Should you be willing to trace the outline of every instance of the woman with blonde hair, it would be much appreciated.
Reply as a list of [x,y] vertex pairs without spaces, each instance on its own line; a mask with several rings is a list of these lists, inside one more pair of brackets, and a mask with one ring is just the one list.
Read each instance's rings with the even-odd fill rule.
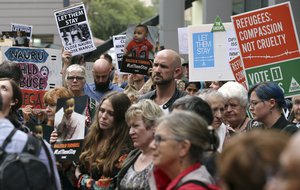
[[127,111],[125,116],[128,126],[130,127],[129,134],[133,142],[135,149],[131,151],[124,163],[124,165],[118,175],[117,180],[117,185],[118,189],[127,190],[125,189],[145,190],[149,189],[148,180],[147,182],[148,176],[153,166],[152,157],[152,152],[149,146],[154,138],[155,126],[155,120],[163,114],[162,110],[159,107],[156,103],[148,99],[146,99],[132,105]]

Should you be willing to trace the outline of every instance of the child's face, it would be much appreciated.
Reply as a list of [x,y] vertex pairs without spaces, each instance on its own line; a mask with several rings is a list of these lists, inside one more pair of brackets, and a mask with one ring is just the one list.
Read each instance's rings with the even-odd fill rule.
[[70,98],[72,99],[68,99],[66,102],[66,104],[64,110],[64,111],[67,117],[71,117],[71,113],[72,114],[74,110],[75,104],[74,98]]
[[147,36],[147,32],[145,28],[143,27],[136,27],[134,33],[134,41],[139,42],[143,41]]

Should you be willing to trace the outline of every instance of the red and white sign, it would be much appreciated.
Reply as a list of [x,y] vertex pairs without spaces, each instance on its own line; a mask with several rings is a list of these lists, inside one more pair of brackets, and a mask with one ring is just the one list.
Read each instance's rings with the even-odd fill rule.
[[238,56],[233,59],[229,61],[230,66],[234,75],[236,81],[241,84],[247,89],[247,87],[245,75],[243,67],[241,60],[241,58],[242,57]]
[[260,66],[289,59],[300,57],[299,50],[298,38],[292,15],[292,11],[290,7],[290,2],[286,2],[281,4],[237,15],[231,17],[239,44],[240,52],[245,69],[253,67]]

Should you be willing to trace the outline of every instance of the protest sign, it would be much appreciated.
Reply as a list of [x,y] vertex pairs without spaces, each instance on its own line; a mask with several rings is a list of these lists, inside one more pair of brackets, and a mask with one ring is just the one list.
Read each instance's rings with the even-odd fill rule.
[[214,81],[235,80],[229,64],[229,60],[230,54],[237,50],[237,52],[233,54],[238,54],[238,50],[239,49],[233,49],[228,45],[230,40],[234,40],[235,36],[233,31],[233,27],[231,23],[224,23],[225,31],[211,32],[213,24],[208,24],[197,26],[188,26],[189,50],[189,76],[190,81]]
[[36,48],[14,47],[1,47],[2,57],[3,61],[6,60],[14,62],[19,66],[23,74],[23,77],[20,82],[20,86],[22,89],[41,90],[47,90],[54,87],[62,85],[62,80],[60,72],[62,67],[61,58],[61,50],[42,48]]
[[241,61],[241,57],[239,56],[235,57],[235,58],[230,60],[229,63],[235,78],[236,82],[237,82],[241,84],[247,89],[247,85],[245,76],[243,66]]
[[182,27],[184,28],[180,28],[176,29],[178,30],[178,39],[179,53],[182,54],[188,54],[188,28],[186,27]]
[[47,89],[53,88],[57,86],[61,86],[62,82],[61,74],[60,73],[62,65],[61,60],[61,54],[60,50],[50,49],[36,48],[14,47],[2,47],[1,49],[3,61],[5,60],[14,62],[21,69],[23,76],[20,82],[20,86],[22,91],[22,96],[23,102],[22,107],[27,105],[31,105],[33,109],[44,109],[43,96]]
[[68,141],[62,141],[56,142],[53,146],[53,152],[56,158],[56,160],[61,161],[67,160],[78,161],[81,151],[83,143],[83,141],[81,140],[72,140]]
[[57,100],[57,104],[55,117],[54,122],[54,128],[58,135],[57,141],[54,146],[54,154],[58,160],[74,160],[78,159],[81,146],[82,142],[84,138],[85,126],[85,122],[86,116],[81,113],[85,113],[86,106],[88,101],[87,96],[79,96],[81,97],[62,98]]
[[296,71],[300,66],[299,42],[289,1],[288,2],[272,6],[237,15],[231,17],[233,22],[241,54],[242,61],[245,72],[247,83],[249,87],[261,82],[270,81],[276,82],[281,87],[285,94],[285,96],[292,96],[296,94],[300,94],[300,88],[299,84],[300,80],[300,75]]
[[25,32],[26,37],[29,39],[33,38],[32,37],[32,31],[33,27],[31,25],[27,25],[21,24],[11,23],[11,31],[21,31]]
[[32,107],[32,109],[45,109],[44,100],[43,102],[43,97],[46,92],[45,90],[36,90],[22,89],[22,107],[25,107],[27,105],[31,105]]
[[117,36],[113,36],[113,43],[116,56],[117,60],[116,69],[119,70],[120,70],[122,63],[124,51],[126,36],[127,35],[115,35]]
[[93,37],[90,28],[84,4],[77,4],[79,5],[71,6],[62,10],[55,11],[54,13],[59,34],[60,34],[61,40],[65,50],[72,52],[72,56],[89,52],[95,50],[96,48],[94,44]]
[[148,59],[143,59],[135,57],[136,58],[125,56],[123,56],[123,61],[121,67],[121,71],[123,72],[139,74],[148,75],[148,71],[152,66],[152,60]]
[[156,47],[156,43],[158,38],[158,28],[153,26],[149,26],[141,24],[136,25],[129,25],[126,32],[126,38],[124,48],[124,53],[120,69],[121,72],[134,73],[148,75],[148,70],[152,65],[152,60],[153,60]]

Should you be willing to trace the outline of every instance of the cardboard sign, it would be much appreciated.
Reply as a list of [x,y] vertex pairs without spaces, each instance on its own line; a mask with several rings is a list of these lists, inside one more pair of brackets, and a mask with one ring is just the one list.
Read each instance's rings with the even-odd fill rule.
[[229,58],[231,53],[236,50],[238,55],[238,49],[230,49],[229,41],[235,38],[233,27],[231,23],[223,23],[226,31],[211,32],[213,24],[207,24],[199,26],[188,26],[189,48],[189,81],[214,81],[235,80],[229,64]]
[[299,70],[300,66],[300,59],[298,38],[289,2],[281,4],[233,16],[232,17],[238,41],[247,83],[249,87],[262,82],[269,81],[275,82],[281,87],[284,92],[286,97],[288,97],[300,94],[300,88],[299,84],[300,80]]
[[58,30],[60,34],[61,40],[65,50],[72,52],[72,56],[89,52],[95,50],[96,48],[94,44],[93,37],[88,23],[88,19],[84,5],[85,4],[77,4],[79,5],[72,6],[62,10],[56,11],[54,13]]
[[53,88],[57,86],[61,86],[62,80],[60,72],[62,67],[61,58],[61,50],[42,48],[36,48],[14,47],[1,47],[2,57],[3,61],[6,60],[14,62],[19,66],[23,74],[23,77],[20,83],[20,87],[23,89],[40,90],[47,90]]

